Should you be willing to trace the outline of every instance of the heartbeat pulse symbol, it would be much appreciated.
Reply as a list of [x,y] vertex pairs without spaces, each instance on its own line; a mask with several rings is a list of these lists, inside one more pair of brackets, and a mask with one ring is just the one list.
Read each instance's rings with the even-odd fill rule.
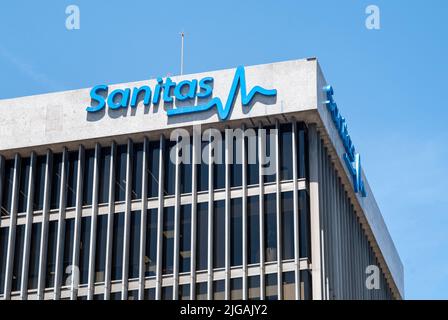
[[249,104],[257,93],[266,96],[276,96],[278,90],[274,89],[265,89],[259,86],[253,87],[247,95],[246,87],[245,70],[243,66],[239,66],[236,70],[232,84],[225,106],[223,106],[221,99],[217,97],[213,98],[203,105],[183,107],[167,110],[167,115],[170,116],[193,113],[198,112],[202,112],[216,107],[219,119],[221,120],[225,120],[230,116],[231,109],[237,94],[238,84],[240,88],[242,105],[245,106]]

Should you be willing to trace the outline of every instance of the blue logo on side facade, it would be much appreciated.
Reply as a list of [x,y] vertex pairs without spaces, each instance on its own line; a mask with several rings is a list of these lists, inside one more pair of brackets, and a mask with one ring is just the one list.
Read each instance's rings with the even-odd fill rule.
[[[168,117],[206,111],[211,109],[216,108],[218,116],[220,120],[226,120],[230,115],[233,103],[234,103],[238,93],[238,87],[241,94],[241,101],[243,106],[250,104],[256,94],[267,96],[276,96],[278,90],[274,89],[265,89],[259,86],[255,86],[247,93],[245,73],[244,67],[239,66],[236,70],[230,90],[224,105],[219,97],[209,98],[212,96],[214,79],[211,77],[206,77],[199,80],[185,80],[178,83],[173,82],[169,76],[164,82],[162,78],[157,78],[157,84],[153,91],[147,86],[136,88],[117,89],[108,94],[108,85],[99,85],[92,88],[90,92],[91,99],[96,102],[96,106],[87,106],[86,112],[97,112],[105,108],[106,103],[111,110],[116,110],[121,108],[136,107],[141,96],[143,93],[143,103],[146,107],[151,104],[157,105],[162,100],[166,103],[173,103],[172,90],[177,101],[182,101],[191,100],[196,98],[201,99],[210,98],[208,101],[198,105],[173,108],[167,110]],[[106,97],[101,96],[101,92],[105,93]]]
[[348,132],[348,127],[345,119],[340,113],[336,103],[333,98],[334,92],[332,86],[325,86],[324,90],[326,94],[327,100],[325,103],[335,125],[338,131],[339,135],[342,140],[344,148],[346,152],[343,157],[346,164],[352,177],[352,179],[355,193],[360,193],[362,197],[366,197],[366,193],[363,180],[362,178],[361,161],[359,153],[356,153],[354,144],[353,143]]

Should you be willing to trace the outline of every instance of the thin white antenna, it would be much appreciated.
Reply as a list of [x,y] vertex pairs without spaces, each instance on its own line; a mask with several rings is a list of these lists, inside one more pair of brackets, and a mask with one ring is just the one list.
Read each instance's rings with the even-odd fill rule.
[[181,53],[180,70],[180,75],[183,75],[184,55],[184,35],[185,35],[183,31],[180,33],[181,37]]

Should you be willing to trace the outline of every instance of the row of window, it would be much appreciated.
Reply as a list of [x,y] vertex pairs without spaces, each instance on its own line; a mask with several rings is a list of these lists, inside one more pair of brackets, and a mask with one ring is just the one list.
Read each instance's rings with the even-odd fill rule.
[[[79,162],[83,158],[82,170],[82,205],[92,205],[95,157],[98,157],[99,178],[98,189],[98,203],[105,203],[109,202],[109,188],[112,172],[114,180],[113,196],[115,201],[124,201],[126,194],[126,181],[131,179],[131,199],[142,199],[143,162],[146,161],[147,175],[147,194],[149,198],[158,196],[160,155],[162,149],[163,169],[163,195],[173,195],[175,191],[175,163],[170,160],[170,153],[176,146],[176,141],[167,141],[162,144],[158,141],[149,141],[145,160],[143,143],[134,143],[128,151],[128,145],[119,145],[113,149],[109,146],[100,148],[99,154],[95,156],[95,149],[86,149],[82,158],[78,151],[67,152],[65,185],[62,189],[65,194],[65,206],[68,208],[76,206],[77,183]],[[0,193],[1,215],[9,215],[11,211],[15,166],[17,165],[17,180],[18,192],[17,213],[26,212],[30,186],[31,158],[18,159],[17,164],[14,159],[5,160],[2,175],[0,171]],[[35,212],[43,209],[46,167],[49,160],[49,195],[50,209],[58,209],[60,204],[61,181],[63,153],[55,153],[48,160],[46,155],[38,155],[36,159],[33,181],[34,189],[32,197],[32,207]],[[210,188],[221,189],[225,187],[226,166],[224,162],[226,155],[224,132],[221,140],[201,142],[201,155],[212,142],[212,155],[217,163],[213,163],[213,187],[209,185],[209,163],[201,157],[201,163],[197,165],[197,191],[205,191]],[[280,180],[291,180],[293,176],[293,158],[292,123],[279,125],[279,147],[280,171],[263,175],[265,183],[276,181],[276,174],[280,175]],[[246,136],[246,157],[255,161],[248,161],[246,173],[247,183],[251,185],[259,184],[259,141]],[[306,131],[304,125],[299,122],[297,134],[297,146],[298,178],[307,178],[306,150]],[[242,153],[237,150],[242,144],[234,140],[232,154],[233,163],[229,167],[230,187],[240,187],[242,183]],[[192,152],[189,152],[190,163],[180,163],[180,193],[191,193],[192,183]],[[275,158],[270,149],[270,144],[273,127],[266,127],[266,156]],[[128,152],[130,152],[130,160],[131,174],[128,178],[126,173]],[[249,141],[255,142],[255,150],[250,147]],[[114,159],[114,171],[111,172],[112,159]],[[255,130],[254,133],[257,138],[260,133]]]
[[[242,266],[243,254],[243,237],[247,236],[247,264],[260,264],[260,219],[259,196],[248,196],[247,201],[247,230],[243,230],[242,219],[242,198],[232,198],[230,204],[230,266]],[[264,194],[264,230],[262,236],[264,240],[264,262],[276,261],[278,257],[276,199],[276,194]],[[294,220],[293,191],[281,193],[281,260],[294,259]],[[213,201],[212,249],[213,255],[213,268],[225,268],[225,200]],[[161,256],[162,274],[172,274],[174,265],[175,219],[175,207],[165,207],[163,213]],[[209,215],[208,202],[197,203],[196,220],[196,270],[206,270],[208,266],[208,245]],[[191,204],[180,205],[179,230],[179,272],[190,272],[191,246]],[[157,257],[157,231],[158,209],[147,209],[146,238],[144,257],[145,267],[144,272],[145,276],[155,276]],[[111,271],[111,280],[121,280],[123,254],[125,214],[121,212],[113,215]],[[105,278],[107,232],[109,215],[97,215],[95,250],[95,282],[103,282]],[[139,278],[141,211],[131,211],[130,218],[129,257],[128,278]],[[79,255],[79,274],[80,284],[87,284],[91,235],[91,216],[81,217],[81,225]],[[42,223],[33,223],[31,231],[31,244],[29,258],[28,289],[36,289],[39,269],[40,246],[42,233]],[[55,283],[55,274],[58,221],[49,221],[46,255],[45,287],[53,287]],[[309,222],[308,195],[306,190],[299,190],[298,194],[299,200],[299,216],[300,257],[309,257]],[[62,264],[63,270],[62,285],[65,284],[71,273],[70,267],[73,261],[75,218],[65,219],[63,240]],[[16,231],[12,280],[12,291],[17,291],[21,287],[25,231],[25,225],[16,225]],[[0,231],[0,295],[4,289],[9,227],[2,227]]]

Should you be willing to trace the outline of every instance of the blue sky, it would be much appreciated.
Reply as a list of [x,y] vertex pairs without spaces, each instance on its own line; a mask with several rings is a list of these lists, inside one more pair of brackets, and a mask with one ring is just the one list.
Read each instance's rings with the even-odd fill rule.
[[[335,100],[348,121],[351,136],[363,158],[363,166],[405,267],[405,297],[412,299],[448,299],[448,198],[446,183],[448,179],[448,140],[446,91],[448,46],[446,20],[448,2],[443,0],[387,1],[372,0],[310,1],[145,1],[130,0],[122,1],[43,0],[39,1],[6,1],[0,10],[0,99],[55,91],[89,87],[102,83],[118,83],[179,74],[180,30],[186,32],[184,73],[189,73],[317,56],[327,80],[335,88]],[[68,31],[65,27],[65,8],[70,4],[79,5],[82,24],[80,30]],[[368,30],[365,26],[365,8],[372,3],[380,8],[381,30]]]

